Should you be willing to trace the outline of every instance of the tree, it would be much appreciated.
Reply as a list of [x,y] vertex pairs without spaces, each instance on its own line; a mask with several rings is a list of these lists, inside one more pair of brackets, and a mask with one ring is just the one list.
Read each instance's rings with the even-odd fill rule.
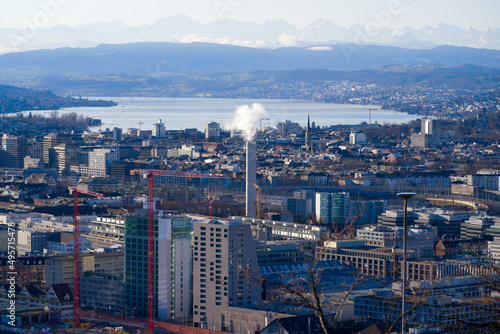
[[[305,273],[296,273],[292,274],[282,273],[279,288],[290,296],[295,299],[299,307],[304,307],[312,311],[319,321],[323,334],[329,334],[331,330],[338,322],[341,311],[347,302],[351,293],[369,278],[364,275],[358,275],[353,283],[344,286],[345,290],[343,296],[340,298],[337,310],[334,317],[329,322],[325,309],[326,303],[322,283],[326,269],[321,264],[321,258],[326,249],[326,244],[323,244],[315,254],[311,254],[310,258],[312,259],[305,267]],[[335,240],[343,238],[352,224],[362,213],[360,213],[349,217],[342,231],[335,231],[331,240]]]
[[490,264],[489,271],[477,277],[477,285],[482,288],[486,295],[476,298],[462,301],[465,307],[470,310],[468,318],[464,318],[464,314],[457,313],[452,317],[457,323],[449,328],[454,331],[465,331],[469,332],[476,331],[490,333],[500,332],[500,267],[495,264]]

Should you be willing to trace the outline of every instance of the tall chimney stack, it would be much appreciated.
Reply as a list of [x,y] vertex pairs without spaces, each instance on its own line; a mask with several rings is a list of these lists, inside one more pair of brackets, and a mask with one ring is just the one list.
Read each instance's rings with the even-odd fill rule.
[[256,146],[255,142],[247,141],[246,144],[246,216],[254,218],[256,217],[256,190],[253,183],[256,183]]

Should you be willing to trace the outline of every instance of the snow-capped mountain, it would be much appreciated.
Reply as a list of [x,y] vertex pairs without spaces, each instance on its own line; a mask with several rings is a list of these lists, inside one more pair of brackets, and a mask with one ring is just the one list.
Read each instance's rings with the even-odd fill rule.
[[384,27],[374,31],[360,24],[347,27],[343,27],[328,19],[320,19],[300,29],[284,20],[267,21],[263,23],[237,21],[225,18],[209,23],[199,23],[184,14],[160,19],[150,25],[132,27],[120,22],[96,23],[71,27],[66,25],[61,25],[43,29],[26,30],[0,29],[0,53],[46,48],[71,47],[89,47],[104,43],[117,44],[139,42],[177,42],[186,43],[194,41],[255,47],[272,48],[286,46],[304,46],[325,43],[360,43],[388,45],[409,48],[428,48],[440,45],[448,45],[495,49],[500,50],[500,29],[477,30],[471,27],[466,29],[457,26],[442,24],[435,27],[425,26],[420,29],[405,28],[395,29]]

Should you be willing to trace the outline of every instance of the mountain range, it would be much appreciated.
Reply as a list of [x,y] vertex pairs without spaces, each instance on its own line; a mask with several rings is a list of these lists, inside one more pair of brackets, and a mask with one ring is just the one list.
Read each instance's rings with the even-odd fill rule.
[[299,28],[282,20],[267,21],[263,23],[237,21],[225,18],[209,23],[201,23],[185,15],[178,15],[159,19],[152,24],[132,27],[120,22],[97,23],[75,26],[60,25],[48,28],[34,29],[0,29],[0,53],[40,49],[52,49],[62,47],[94,47],[102,43],[169,42],[179,43],[202,42],[267,48],[288,47],[292,46],[303,47],[320,44],[352,43],[359,41],[369,44],[376,44],[408,48],[430,48],[441,45],[450,45],[500,50],[500,29],[479,30],[472,28],[462,28],[458,26],[442,24],[435,27],[427,26],[417,29],[407,27],[398,29],[384,27],[373,31],[359,24],[348,27],[343,27],[328,19],[321,19],[306,26]]
[[72,77],[111,75],[142,75],[153,79],[164,74],[187,73],[191,75],[201,75],[205,73],[249,71],[274,71],[302,69],[320,69],[346,71],[383,68],[389,66],[426,66],[430,65],[451,66],[470,64],[499,68],[500,51],[449,46],[442,46],[431,49],[406,49],[387,46],[342,44],[305,47],[287,47],[272,49],[256,48],[206,43],[134,43],[118,45],[103,44],[93,48],[63,48],[52,50],[40,50],[0,55],[0,75],[3,79],[3,83],[20,84],[38,77],[49,75],[62,75]]

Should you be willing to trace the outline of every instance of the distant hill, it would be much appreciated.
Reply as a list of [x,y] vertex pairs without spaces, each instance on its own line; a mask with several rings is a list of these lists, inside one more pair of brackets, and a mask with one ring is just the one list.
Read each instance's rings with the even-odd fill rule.
[[121,74],[130,75],[146,75],[152,77],[166,73],[197,73],[247,71],[286,71],[300,69],[324,69],[336,71],[346,71],[376,69],[391,66],[437,65],[452,66],[470,64],[500,68],[500,51],[462,47],[442,46],[425,50],[407,49],[387,46],[342,44],[307,47],[291,47],[272,49],[264,49],[205,43],[184,43],[137,43],[118,45],[103,44],[93,48],[64,48],[52,50],[40,50],[0,55],[0,75],[4,78],[9,78],[9,83],[29,82],[29,80],[42,75],[54,75],[75,76]]
[[23,88],[7,85],[0,85],[0,113],[10,113],[31,110],[56,110],[65,107],[96,106],[112,106],[117,104],[111,101],[94,100],[66,97],[61,97],[54,94],[50,91],[45,90],[45,91]]
[[390,66],[378,69],[351,71],[336,71],[316,69],[300,69],[288,71],[278,71],[220,72],[202,75],[197,73],[179,73],[150,76],[146,75],[120,75],[76,77],[60,75],[48,75],[39,77],[30,81],[32,87],[48,88],[62,95],[85,96],[127,96],[208,97],[261,98],[267,96],[271,98],[293,98],[312,99],[307,94],[307,90],[326,93],[331,83],[348,82],[355,85],[376,85],[377,89],[400,90],[430,89],[434,88],[475,92],[500,88],[500,69],[467,64],[456,66]]

